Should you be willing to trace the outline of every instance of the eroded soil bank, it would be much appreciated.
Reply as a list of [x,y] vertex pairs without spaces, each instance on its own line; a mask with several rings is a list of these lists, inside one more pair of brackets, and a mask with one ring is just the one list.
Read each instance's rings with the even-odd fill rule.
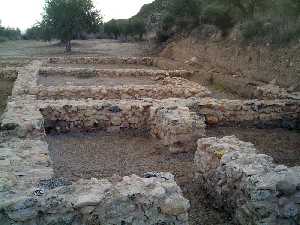
[[273,157],[275,163],[282,164],[289,166],[296,166],[300,165],[300,131],[296,131],[284,129],[261,129],[253,128],[231,127],[217,127],[213,128],[207,129],[207,136],[216,137],[221,137],[234,135],[240,139],[240,140],[253,143],[259,152]]
[[105,132],[89,133],[50,134],[46,137],[49,144],[50,155],[54,163],[55,176],[64,177],[73,180],[77,180],[81,178],[90,178],[94,177],[99,178],[110,177],[115,176],[110,179],[118,179],[124,176],[133,174],[142,175],[146,172],[156,171],[173,173],[176,177],[176,181],[182,189],[186,198],[191,201],[190,222],[191,225],[207,224],[214,225],[228,225],[232,224],[230,220],[226,214],[213,209],[205,194],[193,181],[193,162],[194,152],[177,154],[171,154],[168,149],[162,146],[157,139],[151,137],[145,132],[139,132],[133,131],[124,133],[114,133],[110,134]]

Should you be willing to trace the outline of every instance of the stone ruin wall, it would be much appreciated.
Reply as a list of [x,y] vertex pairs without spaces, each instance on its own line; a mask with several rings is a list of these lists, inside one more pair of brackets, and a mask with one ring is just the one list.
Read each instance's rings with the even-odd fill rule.
[[[80,101],[70,100],[57,100],[39,101],[39,107],[45,120],[54,123],[58,122],[68,125],[62,129],[73,130],[78,124],[78,128],[93,128],[93,124],[103,124],[98,128],[106,128],[116,126],[122,128],[149,128],[162,123],[162,118],[171,115],[177,122],[180,118],[186,121],[202,121],[209,126],[214,125],[243,125],[256,124],[257,126],[290,127],[294,127],[299,126],[299,117],[300,109],[298,101],[275,100],[263,101],[251,100],[247,101],[235,100],[218,100],[211,98],[204,98],[200,100],[196,98],[180,99],[173,98],[173,99],[156,100],[150,99],[110,101],[106,100],[101,101],[93,100],[84,100]],[[158,136],[165,136],[156,131],[154,133]],[[187,124],[190,122],[181,122]],[[174,127],[174,130],[178,129]]]
[[156,82],[155,84],[141,85],[118,85],[111,87],[103,85],[93,86],[75,86],[69,85],[57,87],[55,86],[45,87],[42,83],[36,88],[31,90],[31,94],[38,96],[38,99],[44,100],[49,98],[56,99],[70,99],[87,98],[99,100],[112,99],[125,99],[152,98],[156,99],[176,97],[180,98],[182,97],[186,98],[194,96],[203,97],[209,96],[210,92],[204,87],[181,77],[189,77],[192,73],[188,71],[180,70],[169,71],[142,69],[61,69],[53,69],[45,68],[39,70],[39,76],[43,76],[47,77],[52,76],[69,76],[82,78],[95,77],[106,77],[118,79],[118,78],[123,76],[138,77],[146,77]]
[[155,59],[151,57],[117,57],[119,58],[113,57],[53,57],[48,59],[46,63],[53,64],[132,64],[150,66],[155,66],[156,64],[156,59]]
[[262,154],[257,154],[256,150],[253,144],[241,141],[233,136],[219,138],[203,138],[198,141],[198,149],[195,155],[195,179],[198,184],[206,189],[211,199],[211,202],[217,207],[226,210],[233,215],[236,221],[240,224],[244,224],[259,225],[263,224],[272,225],[279,225],[289,224],[298,225],[300,222],[300,166],[289,168],[283,165],[274,165],[272,157]]
[[148,126],[150,113],[149,109],[152,103],[131,100],[113,101],[104,100],[102,101],[88,101],[84,100],[80,101],[69,101],[62,100],[58,101],[40,101],[40,110],[45,120],[45,127],[53,128],[59,131],[65,132],[77,130],[92,130],[99,129],[103,130],[138,129],[148,129]]
[[193,111],[205,116],[207,124],[211,126],[221,125],[228,126],[241,125],[262,127],[260,128],[269,127],[278,127],[296,129],[300,129],[300,101],[296,100],[283,99],[273,100],[230,100],[224,99],[202,98],[204,99],[199,99],[193,102],[188,103],[188,107]]
[[48,76],[69,76],[81,78],[96,77],[100,77],[104,76],[110,77],[114,77],[116,78],[124,76],[139,77],[149,77],[153,79],[161,79],[167,77],[180,77],[187,78],[193,75],[193,72],[185,70],[171,70],[165,71],[167,70],[153,69],[132,69],[128,68],[116,69],[100,69],[78,68],[70,68],[58,67],[54,68],[50,67],[44,67],[39,70],[39,75],[47,77]]
[[152,85],[120,85],[111,87],[103,86],[72,86],[54,87],[56,86],[48,87],[40,86],[30,91],[30,94],[35,95],[41,100],[52,99],[93,99],[97,100],[118,99],[131,99],[150,98],[157,99],[177,97],[178,98],[182,97],[187,98],[194,96],[202,97],[206,97],[210,95],[210,92],[205,88],[195,83],[185,80],[181,78],[172,78],[168,77]]

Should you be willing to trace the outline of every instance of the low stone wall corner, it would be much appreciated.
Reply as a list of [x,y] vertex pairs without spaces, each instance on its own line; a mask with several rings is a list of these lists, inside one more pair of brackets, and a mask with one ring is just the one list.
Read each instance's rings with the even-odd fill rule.
[[300,167],[289,168],[283,165],[277,165],[273,163],[273,159],[269,156],[261,154],[257,154],[253,144],[241,141],[234,136],[219,138],[203,138],[198,141],[198,149],[195,155],[195,179],[201,186],[205,188],[216,207],[225,209],[232,215],[238,224],[245,225],[281,225],[285,224],[300,225]]

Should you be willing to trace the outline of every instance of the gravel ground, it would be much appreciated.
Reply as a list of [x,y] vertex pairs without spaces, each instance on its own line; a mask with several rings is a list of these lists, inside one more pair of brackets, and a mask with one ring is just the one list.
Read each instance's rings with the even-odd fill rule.
[[95,133],[73,133],[58,135],[48,135],[47,140],[49,144],[50,155],[54,163],[55,176],[60,177],[64,177],[68,179],[75,180],[94,177],[100,178],[107,177],[111,177],[115,175],[122,176],[133,174],[142,175],[146,172],[158,171],[163,172],[170,172],[176,175],[176,181],[181,187],[184,193],[185,197],[191,201],[190,222],[191,225],[228,225],[232,224],[229,217],[224,213],[214,210],[204,192],[193,182],[193,152],[174,155],[170,153],[167,148],[161,146],[158,140],[150,137],[144,133],[138,133],[134,132],[117,134],[110,134],[101,132]]
[[229,127],[217,127],[215,128],[211,128],[207,130],[207,135],[221,137],[226,136],[233,135],[237,136],[241,140],[253,143],[257,149],[260,153],[269,155],[273,157],[275,163],[288,165],[289,166],[300,166],[300,131],[292,131],[284,129],[263,129],[251,128]]

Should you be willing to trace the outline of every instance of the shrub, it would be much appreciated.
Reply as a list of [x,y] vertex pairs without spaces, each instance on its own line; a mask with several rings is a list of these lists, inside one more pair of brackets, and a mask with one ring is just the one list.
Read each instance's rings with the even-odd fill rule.
[[201,1],[199,0],[173,0],[171,1],[170,1],[167,7],[168,14],[169,18],[173,18],[173,20],[175,24],[179,29],[183,29],[192,28],[197,25],[199,24],[199,20],[201,13]]
[[300,38],[300,23],[299,19],[295,21],[291,21],[287,19],[273,17],[268,19],[264,18],[258,18],[246,21],[241,26],[241,33],[243,38],[248,41],[252,40],[260,42],[267,42],[274,45],[283,45]]
[[247,21],[242,24],[241,24],[240,28],[242,36],[245,40],[253,40],[253,39],[258,37],[263,36],[266,34],[266,30],[264,26],[264,22],[258,19],[253,19]]
[[143,36],[146,31],[146,27],[144,21],[141,19],[137,17],[136,18],[130,19],[129,24],[129,28],[131,32],[130,32],[132,36],[138,35],[140,40],[141,40]]
[[120,32],[120,28],[117,22],[118,21],[113,19],[108,22],[104,24],[104,32],[110,36],[112,36],[116,39],[120,36],[121,30]]
[[225,36],[228,32],[228,30],[232,28],[234,25],[234,19],[230,16],[229,9],[224,7],[223,5],[214,4],[210,4],[204,9],[203,14],[203,18],[205,23],[208,23],[214,25],[222,31],[223,36]]
[[71,41],[81,33],[84,32],[90,33],[98,31],[99,27],[102,22],[102,17],[99,11],[96,9],[92,0],[45,0],[43,20],[41,23],[43,28],[45,28],[45,34],[47,34],[49,39],[54,38],[61,40],[64,44],[65,42],[66,52],[71,52]]
[[0,36],[0,43],[10,40],[6,37]]

